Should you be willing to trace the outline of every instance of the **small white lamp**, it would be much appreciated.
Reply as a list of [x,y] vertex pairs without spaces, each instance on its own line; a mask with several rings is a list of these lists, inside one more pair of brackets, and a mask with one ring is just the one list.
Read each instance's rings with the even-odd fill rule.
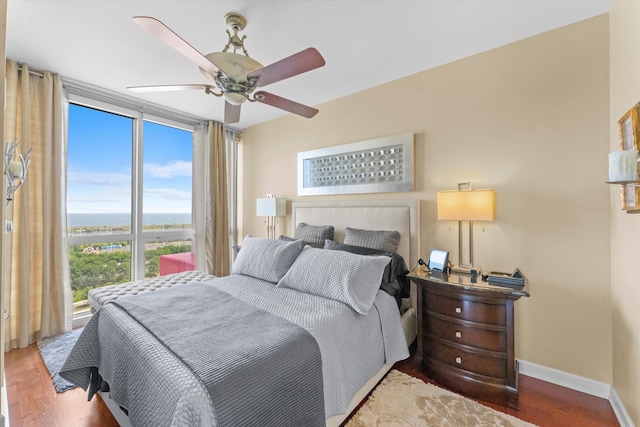
[[267,217],[267,238],[275,238],[275,233],[276,217],[286,215],[286,199],[277,199],[274,194],[268,194],[266,198],[260,198],[256,200],[256,215]]

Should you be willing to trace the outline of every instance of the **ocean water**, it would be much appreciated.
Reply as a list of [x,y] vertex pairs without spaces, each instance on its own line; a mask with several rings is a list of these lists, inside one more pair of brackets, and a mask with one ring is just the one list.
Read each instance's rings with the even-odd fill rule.
[[[67,213],[68,227],[97,226],[129,226],[131,222],[131,215],[127,213]],[[161,225],[184,224],[191,224],[191,213],[152,213],[143,215],[143,225]]]

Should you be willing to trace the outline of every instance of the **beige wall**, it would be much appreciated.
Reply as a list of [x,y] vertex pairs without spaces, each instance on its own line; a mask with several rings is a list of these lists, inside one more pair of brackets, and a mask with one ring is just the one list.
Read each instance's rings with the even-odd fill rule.
[[[638,263],[638,254],[640,250],[640,216],[623,213],[619,208],[620,198],[620,188],[611,186],[611,265],[613,336],[613,385],[635,425],[640,425],[640,369],[638,365],[640,358],[640,289]],[[617,130],[617,120],[625,114],[627,110],[640,101],[640,2],[614,1],[610,15],[610,145],[612,151],[619,149]]]
[[[516,303],[516,354],[521,359],[607,383],[612,381],[612,356],[610,294],[609,190],[606,182],[609,129],[608,16],[601,16],[320,105],[320,113],[312,120],[289,116],[244,130],[244,233],[265,236],[265,225],[255,214],[255,199],[272,193],[290,200],[413,198],[421,201],[421,254],[425,258],[433,247],[450,250],[457,262],[457,225],[436,220],[436,191],[456,188],[456,183],[471,181],[478,188],[496,189],[496,222],[475,225],[475,264],[488,269],[509,271],[517,266],[529,277],[531,296]],[[407,132],[416,133],[416,192],[407,193],[312,197],[297,197],[297,152]],[[290,215],[277,232],[291,234]]]
[[[0,231],[0,257],[0,289],[4,290],[5,282],[5,268],[4,270],[6,252],[5,243],[5,225],[6,218],[5,206],[6,190],[4,174],[4,169],[1,177],[2,187],[0,191],[2,204],[2,209],[0,213],[0,225],[2,228]],[[7,4],[6,0],[0,0],[0,56],[2,59],[2,64],[6,64],[6,28]],[[5,90],[5,81],[6,67],[3,65],[0,72],[0,94],[4,94],[0,99],[0,106],[2,112],[5,108],[5,100],[4,96]],[[0,344],[4,349],[5,329],[5,321],[2,308],[0,309]],[[0,384],[4,385],[4,351],[0,349]],[[4,425],[4,414],[8,414],[8,408],[2,406],[4,402],[0,401],[0,426]],[[4,113],[0,117],[0,141],[4,141]],[[0,308],[4,307],[4,292],[0,292]],[[4,142],[2,146],[4,153]]]

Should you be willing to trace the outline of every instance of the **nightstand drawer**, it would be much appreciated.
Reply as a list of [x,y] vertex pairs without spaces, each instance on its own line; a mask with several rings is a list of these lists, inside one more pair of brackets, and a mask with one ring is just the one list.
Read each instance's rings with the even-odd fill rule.
[[528,292],[493,286],[474,281],[468,276],[452,274],[444,278],[418,272],[408,275],[418,288],[417,308],[418,312],[417,323],[418,330],[416,360],[422,373],[450,389],[470,396],[518,409],[518,370],[514,355],[514,302],[522,296],[528,296]]
[[442,314],[453,318],[488,324],[505,326],[506,322],[506,310],[504,305],[490,304],[463,299],[458,299],[450,298],[429,292],[423,289],[424,294],[424,305],[427,310]]
[[506,372],[507,366],[506,357],[496,357],[486,354],[466,351],[441,343],[436,340],[430,340],[427,346],[423,349],[426,356],[451,366],[484,376],[502,379],[506,377]]
[[450,322],[439,318],[434,315],[424,317],[424,326],[423,333],[429,333],[433,335],[458,344],[466,345],[481,349],[499,352],[506,352],[506,330],[491,330],[470,326],[466,326],[460,323]]

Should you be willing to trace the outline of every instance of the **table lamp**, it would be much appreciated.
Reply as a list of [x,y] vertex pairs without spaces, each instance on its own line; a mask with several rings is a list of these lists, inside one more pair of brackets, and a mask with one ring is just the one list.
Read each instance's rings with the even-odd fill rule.
[[277,199],[274,194],[268,194],[266,198],[258,198],[256,202],[256,215],[267,217],[266,221],[267,223],[267,238],[275,238],[275,233],[276,217],[286,215],[286,199]]
[[[495,219],[494,198],[494,190],[488,189],[480,189],[474,190],[471,183],[462,183],[458,185],[458,190],[444,191],[437,192],[437,208],[438,220],[449,220],[458,221],[458,266],[452,267],[452,273],[472,274],[476,271],[473,267],[473,221],[492,221]],[[469,225],[469,238],[468,247],[469,263],[465,265],[463,261],[462,244],[462,225],[463,221],[467,221]]]

